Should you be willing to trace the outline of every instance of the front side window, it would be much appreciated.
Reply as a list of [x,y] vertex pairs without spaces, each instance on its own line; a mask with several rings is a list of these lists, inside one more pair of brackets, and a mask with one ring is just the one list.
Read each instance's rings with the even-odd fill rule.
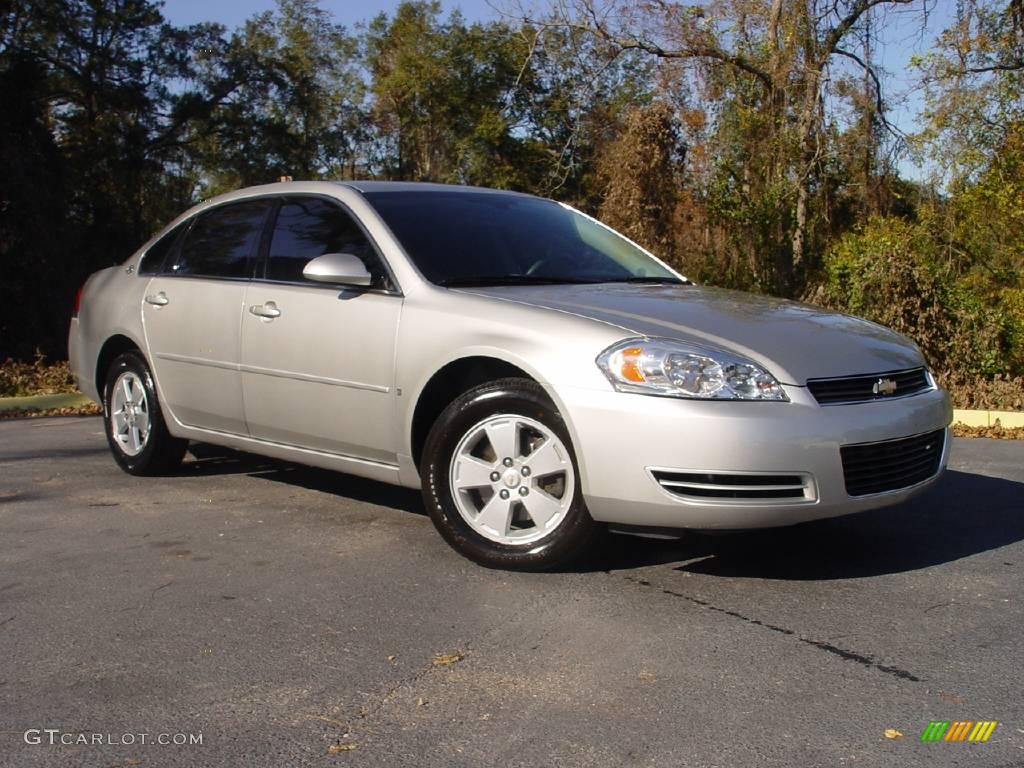
[[380,259],[366,235],[351,216],[343,209],[327,200],[310,197],[285,198],[278,213],[269,250],[265,278],[272,281],[304,282],[303,269],[310,260],[329,253],[349,253],[361,259],[372,277],[372,287],[380,288],[386,286],[386,274]]
[[151,275],[159,273],[168,256],[173,249],[183,231],[187,228],[189,221],[180,224],[162,237],[145,252],[139,262],[137,270],[138,275]]
[[264,222],[270,203],[265,200],[253,200],[225,205],[201,214],[186,236],[178,257],[169,272],[173,275],[226,278],[249,278]]

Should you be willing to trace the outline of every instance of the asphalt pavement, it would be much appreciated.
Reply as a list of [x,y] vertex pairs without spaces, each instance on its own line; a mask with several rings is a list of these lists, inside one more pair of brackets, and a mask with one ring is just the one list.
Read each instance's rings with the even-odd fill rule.
[[[202,445],[174,478],[136,479],[116,469],[96,417],[0,421],[0,766],[530,766],[655,766],[1024,766],[1023,696],[1024,442],[956,439],[949,473],[931,492],[901,507],[781,530],[663,540],[613,534],[604,548],[569,573],[523,574],[486,570],[458,557],[435,533],[415,492]],[[987,743],[919,740],[930,721],[997,721]]]

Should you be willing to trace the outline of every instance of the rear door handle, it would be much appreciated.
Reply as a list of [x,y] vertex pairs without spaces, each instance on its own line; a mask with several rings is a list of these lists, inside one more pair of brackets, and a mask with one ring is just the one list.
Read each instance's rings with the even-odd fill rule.
[[161,291],[154,295],[145,295],[145,301],[150,304],[157,306],[164,306],[169,304],[169,299],[163,291]]
[[251,305],[249,309],[252,314],[265,319],[273,319],[280,316],[281,312],[273,301],[269,301],[262,305]]

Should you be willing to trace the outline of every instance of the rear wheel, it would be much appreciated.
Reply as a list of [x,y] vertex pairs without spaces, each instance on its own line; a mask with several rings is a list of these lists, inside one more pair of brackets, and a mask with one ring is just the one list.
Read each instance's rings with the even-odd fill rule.
[[138,353],[130,352],[118,356],[108,369],[103,392],[103,402],[105,429],[114,459],[125,472],[136,475],[158,475],[172,471],[180,465],[188,445],[187,441],[171,436],[163,419],[151,373],[144,359]]
[[486,566],[524,570],[544,570],[564,565],[584,552],[600,530],[588,513],[582,496],[576,460],[564,421],[539,385],[524,379],[506,379],[479,386],[458,398],[441,414],[426,440],[422,462],[424,499],[433,522],[448,543],[465,556]]

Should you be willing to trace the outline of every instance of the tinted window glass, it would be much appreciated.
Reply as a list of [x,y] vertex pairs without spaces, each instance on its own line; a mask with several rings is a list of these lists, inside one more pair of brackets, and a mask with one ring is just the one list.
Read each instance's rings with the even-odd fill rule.
[[365,194],[423,274],[433,282],[441,284],[465,284],[495,282],[596,282],[649,280],[681,283],[679,278],[637,246],[600,223],[564,205],[552,201],[522,195],[478,192],[430,192],[370,192]]
[[143,254],[138,266],[137,273],[141,275],[150,275],[158,273],[172,250],[182,232],[186,229],[190,221],[186,221],[174,228],[155,243]]
[[201,215],[186,236],[179,255],[171,271],[174,275],[243,278],[250,276],[250,268],[260,236],[269,202],[265,201],[252,201],[227,205],[215,209]]
[[302,274],[305,265],[314,258],[329,253],[349,253],[359,257],[373,277],[373,285],[378,288],[384,285],[384,270],[378,257],[367,237],[347,212],[331,202],[316,198],[287,198],[282,205],[277,217],[268,257],[266,279],[294,282],[306,280]]

